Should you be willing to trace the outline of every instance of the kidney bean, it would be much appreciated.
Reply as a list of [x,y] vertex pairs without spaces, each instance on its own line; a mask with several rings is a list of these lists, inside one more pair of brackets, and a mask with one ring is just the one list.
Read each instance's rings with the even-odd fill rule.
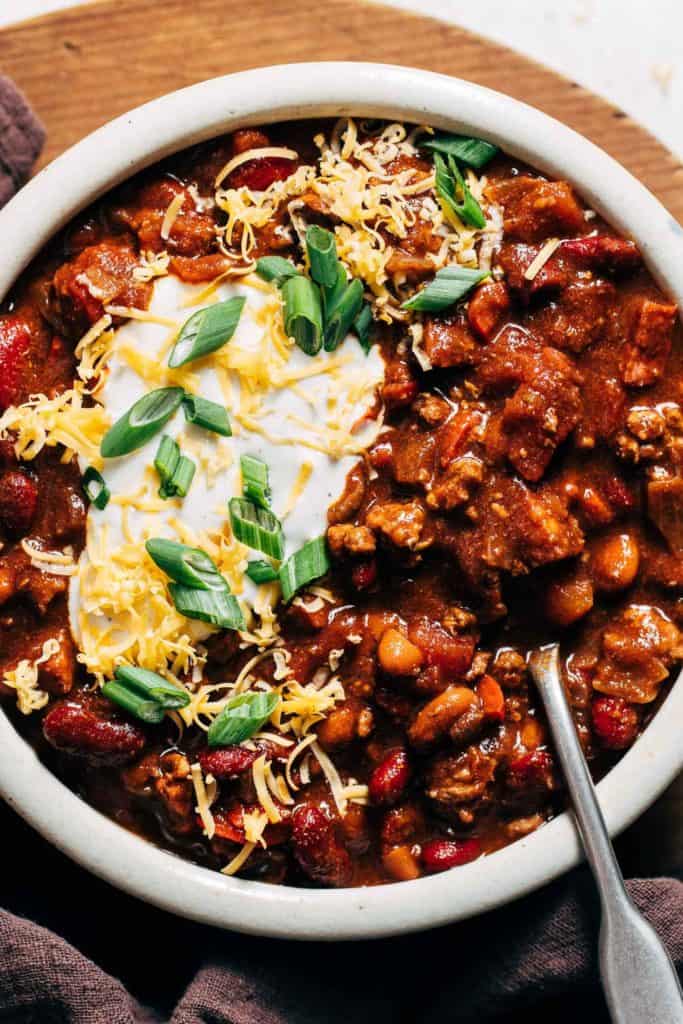
[[397,803],[404,793],[410,779],[411,771],[408,756],[405,750],[400,749],[388,754],[372,773],[368,785],[370,799],[374,804],[388,806]]
[[635,707],[620,697],[600,696],[593,701],[591,710],[593,730],[600,745],[609,750],[621,750],[630,746],[636,738],[639,725],[639,716]]
[[110,765],[123,763],[138,755],[145,745],[145,735],[140,727],[103,708],[98,700],[85,698],[81,701],[69,700],[56,703],[48,711],[43,720],[43,734],[50,745],[61,752],[84,758],[95,765]]
[[377,562],[375,558],[369,558],[358,562],[351,568],[351,580],[354,587],[358,590],[365,590],[372,586],[375,582],[377,577]]
[[452,840],[438,839],[430,840],[422,846],[421,856],[423,867],[427,873],[436,873],[468,863],[481,855],[482,851],[479,841],[474,838],[463,840]]
[[245,773],[264,752],[270,760],[286,760],[287,756],[291,749],[265,740],[260,740],[255,743],[255,749],[250,749],[237,745],[214,748],[206,748],[198,752],[197,758],[205,775],[210,774],[217,779],[223,779],[235,777]]
[[341,844],[337,838],[333,824],[319,807],[309,804],[303,804],[296,808],[292,816],[292,838],[295,857],[304,872],[313,880],[327,886],[342,887],[349,885],[352,878],[352,863],[348,852]]
[[0,319],[0,413],[15,402],[20,392],[24,367],[24,362],[29,352],[31,337],[29,326],[20,317],[8,315]]
[[30,528],[35,515],[38,497],[38,487],[34,480],[18,470],[9,470],[0,475],[0,526],[9,532],[15,534],[26,534]]

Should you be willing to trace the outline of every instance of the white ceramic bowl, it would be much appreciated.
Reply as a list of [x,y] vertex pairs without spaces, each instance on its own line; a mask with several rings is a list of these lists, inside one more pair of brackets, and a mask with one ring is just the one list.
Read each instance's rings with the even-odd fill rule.
[[[592,143],[536,110],[503,95],[455,79],[418,70],[374,64],[297,64],[259,69],[207,81],[160,98],[112,121],[61,156],[25,187],[0,214],[3,257],[0,275],[0,297],[41,246],[73,215],[113,185],[167,154],[237,127],[314,116],[362,115],[403,119],[487,138],[550,175],[566,179],[614,226],[638,242],[655,277],[667,293],[683,304],[683,230],[643,186]],[[302,939],[349,939],[389,935],[439,925],[488,910],[544,884],[579,862],[580,848],[571,819],[565,813],[528,837],[491,856],[430,878],[369,888],[328,891],[298,889],[230,878],[191,864],[132,835],[80,800],[44,768],[4,715],[0,713],[0,792],[12,807],[62,851],[109,882],[167,910],[214,925],[251,933]],[[642,737],[597,788],[610,831],[616,833],[631,822],[661,793],[683,765],[679,723],[683,718],[683,684],[679,681]]]

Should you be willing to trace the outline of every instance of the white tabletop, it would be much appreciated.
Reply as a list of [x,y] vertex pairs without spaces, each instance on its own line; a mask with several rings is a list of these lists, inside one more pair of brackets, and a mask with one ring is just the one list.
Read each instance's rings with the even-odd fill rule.
[[[490,37],[544,63],[607,98],[638,120],[683,158],[683,2],[679,0],[475,0],[384,0],[396,6],[443,18]],[[0,25],[78,4],[79,0],[0,0]]]

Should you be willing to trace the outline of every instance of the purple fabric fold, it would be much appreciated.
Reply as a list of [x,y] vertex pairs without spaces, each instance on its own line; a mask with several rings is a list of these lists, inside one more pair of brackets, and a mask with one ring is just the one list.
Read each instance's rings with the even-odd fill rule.
[[4,205],[28,178],[34,163],[42,149],[45,139],[45,129],[31,109],[23,95],[9,78],[0,75],[0,206]]
[[[435,1024],[448,1020],[483,1023],[523,1019],[528,1023],[553,1018],[554,1024],[585,1014],[592,1024],[608,1021],[597,974],[597,899],[588,873],[581,870],[521,901],[474,920],[425,934],[375,942],[337,944],[277,942],[206,930],[205,962],[190,980],[170,1018],[171,1024],[344,1024],[349,1021],[382,1024],[411,1021]],[[120,983],[54,933],[4,911],[0,915],[0,1018],[44,1024],[151,1024],[162,1019],[138,1004]],[[683,883],[674,879],[636,879],[627,884],[632,898],[655,926],[681,971],[683,964]],[[150,948],[149,969],[163,973],[163,935]]]

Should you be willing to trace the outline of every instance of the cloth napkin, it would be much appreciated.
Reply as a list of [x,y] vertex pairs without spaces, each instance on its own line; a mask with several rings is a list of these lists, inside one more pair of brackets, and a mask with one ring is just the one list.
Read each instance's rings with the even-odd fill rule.
[[[187,987],[169,1016],[144,1007],[130,995],[123,983],[104,971],[59,935],[14,913],[0,910],[0,1021],[21,1024],[148,1024],[170,1019],[171,1024],[419,1024],[512,1022],[561,1024],[582,1018],[596,1024],[608,1019],[597,975],[597,900],[590,877],[583,868],[523,900],[473,920],[419,935],[365,943],[293,943],[244,937],[188,925]],[[24,183],[44,143],[45,131],[14,84],[0,75],[0,207]],[[635,879],[628,883],[632,898],[653,923],[674,957],[679,971],[683,970],[683,884],[674,878]],[[178,983],[168,977],[163,934],[152,934],[145,960],[146,971],[158,973],[158,986]],[[66,887],[87,903],[93,881],[74,868]],[[111,936],[125,974],[126,934]],[[20,825],[9,817],[3,840],[10,845]],[[22,851],[4,865],[19,874]],[[52,890],[38,887],[41,909]],[[47,856],[40,850],[36,859],[45,867]],[[61,881],[53,874],[49,879],[58,891]],[[25,843],[41,843],[29,833]],[[100,927],[107,930],[106,907]],[[68,914],[63,912],[63,927],[67,930]]]

